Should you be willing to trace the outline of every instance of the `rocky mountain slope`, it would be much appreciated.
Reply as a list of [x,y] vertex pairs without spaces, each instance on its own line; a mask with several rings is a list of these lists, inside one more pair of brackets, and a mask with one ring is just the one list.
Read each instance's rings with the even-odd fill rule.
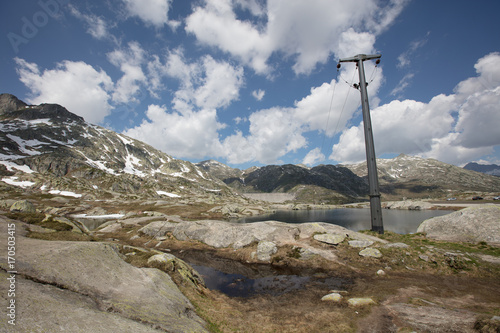
[[[333,203],[339,203],[347,201],[354,201],[367,198],[368,191],[366,162],[350,165],[322,165],[310,168],[290,164],[281,166],[273,165],[245,170],[235,169],[216,161],[206,161],[196,164],[206,171],[240,192],[263,193],[295,193],[297,201]],[[432,159],[426,159],[402,154],[394,159],[377,159],[380,186],[384,199],[392,199],[404,197],[422,198],[427,197],[443,197],[460,192],[489,192],[494,193],[500,191],[500,178],[451,165]]]
[[500,165],[492,164],[487,165],[483,164],[479,164],[474,162],[471,162],[464,166],[464,169],[469,170],[475,171],[495,176],[500,176]]
[[2,94],[0,98],[0,177],[2,186],[10,186],[22,187],[27,191],[41,191],[45,193],[66,195],[91,198],[112,198],[116,197],[139,198],[159,198],[180,199],[185,198],[212,201],[222,197],[235,197],[233,191],[217,178],[211,176],[201,168],[189,162],[176,159],[142,142],[104,128],[87,123],[84,119],[55,104],[28,105],[12,95]]
[[272,165],[261,167],[255,167],[245,170],[235,169],[216,161],[205,161],[197,164],[211,174],[238,191],[246,193],[293,193],[297,201],[332,203],[352,202],[365,197],[368,193],[368,187],[366,181],[352,173],[349,169],[341,166],[325,165],[318,166],[310,169],[305,167],[291,164],[281,165]]
[[[377,159],[377,166],[381,191],[387,194],[402,194],[410,196],[435,195],[444,194],[451,191],[469,191],[492,192],[500,191],[500,178],[461,168],[432,159],[427,159],[402,154],[392,159]],[[357,175],[366,179],[367,175],[366,163],[344,165]]]

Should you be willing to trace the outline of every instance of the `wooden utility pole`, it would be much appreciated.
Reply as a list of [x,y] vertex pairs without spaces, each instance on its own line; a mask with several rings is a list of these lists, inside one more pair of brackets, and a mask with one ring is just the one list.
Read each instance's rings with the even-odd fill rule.
[[[382,56],[380,54],[372,55],[359,54],[350,58],[339,59],[339,62],[356,62],[359,72],[359,76],[360,82],[358,87],[361,93],[362,111],[364,126],[365,143],[368,174],[370,204],[371,214],[371,230],[383,234],[384,232],[380,196],[378,177],[376,163],[376,158],[373,137],[370,113],[365,75],[363,62],[366,60],[378,59]],[[377,64],[381,61],[377,60]]]

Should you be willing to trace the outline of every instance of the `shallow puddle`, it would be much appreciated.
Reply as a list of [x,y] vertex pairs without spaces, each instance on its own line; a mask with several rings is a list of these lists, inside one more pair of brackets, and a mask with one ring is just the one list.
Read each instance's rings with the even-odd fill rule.
[[202,276],[207,287],[212,290],[217,290],[231,297],[248,297],[265,294],[275,296],[312,287],[325,289],[326,291],[334,289],[344,289],[346,284],[350,284],[348,280],[323,273],[310,271],[306,272],[290,268],[278,268],[268,264],[246,264],[233,260],[216,257],[209,253],[198,251],[182,251],[184,252],[174,254],[188,263]]

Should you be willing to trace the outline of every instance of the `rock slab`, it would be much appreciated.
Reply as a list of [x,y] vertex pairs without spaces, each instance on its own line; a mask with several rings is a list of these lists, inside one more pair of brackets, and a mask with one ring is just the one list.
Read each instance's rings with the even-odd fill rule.
[[[107,313],[112,313],[122,319],[156,327],[169,332],[206,332],[203,321],[197,315],[193,306],[177,287],[168,274],[154,268],[137,268],[125,262],[117,251],[116,245],[94,242],[45,241],[22,237],[23,223],[16,223],[16,247],[23,250],[16,252],[16,267],[18,275],[37,282],[31,286],[39,288],[41,293],[48,290],[45,286],[62,289],[78,297],[84,297],[94,304],[95,310]],[[23,331],[35,331],[42,325],[44,332],[54,332],[56,325],[63,325],[70,332],[71,323],[54,322],[50,316],[41,323],[34,323]],[[27,293],[23,299],[18,298],[20,304],[37,303],[36,293]],[[69,305],[64,311],[68,318],[75,317],[80,308]],[[0,233],[7,234],[7,220],[0,216]],[[55,312],[58,305],[49,300],[58,295],[53,295],[47,299],[46,308],[53,307]],[[0,268],[8,271],[7,261],[4,256],[0,261]],[[90,316],[80,319],[88,325],[94,318]],[[6,253],[6,242],[0,242],[0,251]]]
[[496,205],[480,205],[471,207],[452,213],[442,216],[429,219],[421,223],[417,230],[420,233],[425,233],[427,238],[455,242],[470,242],[475,243],[483,241],[492,244],[496,245],[500,244],[500,207]]

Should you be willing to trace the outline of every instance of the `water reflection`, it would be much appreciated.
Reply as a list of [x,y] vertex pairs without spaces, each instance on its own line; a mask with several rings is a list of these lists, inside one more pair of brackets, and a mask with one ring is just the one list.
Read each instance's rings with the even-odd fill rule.
[[[273,220],[290,223],[323,222],[339,225],[354,231],[367,230],[371,229],[370,209],[357,209],[341,208],[343,209],[323,210],[289,210],[277,211],[272,214],[262,215],[244,218],[237,221],[243,223],[249,223],[269,220]],[[385,231],[392,231],[401,234],[415,233],[422,222],[427,219],[451,213],[453,211],[437,210],[423,210],[419,211],[401,210],[391,210],[383,209],[383,222]]]

